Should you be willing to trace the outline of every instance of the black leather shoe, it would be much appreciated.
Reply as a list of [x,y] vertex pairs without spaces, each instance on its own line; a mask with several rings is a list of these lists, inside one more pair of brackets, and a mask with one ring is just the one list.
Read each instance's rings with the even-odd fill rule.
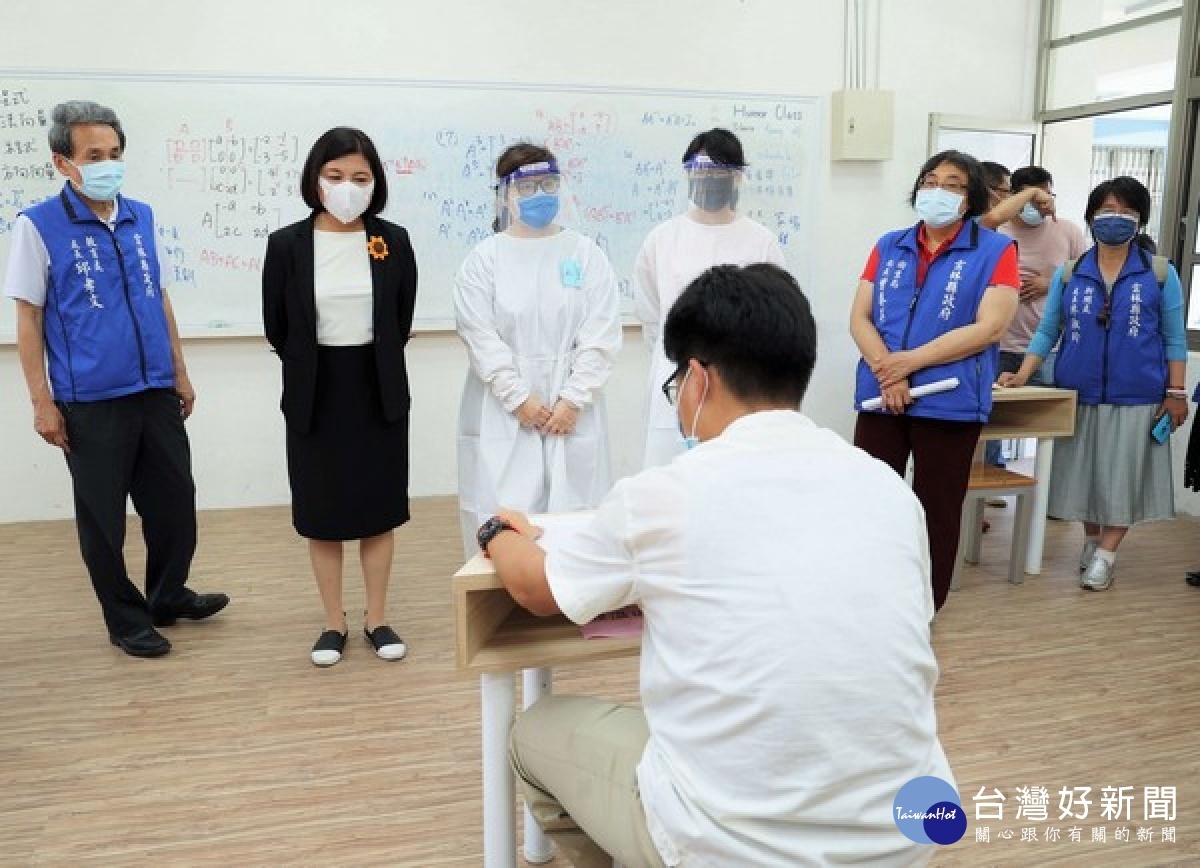
[[1190,571],[1186,573],[1185,580],[1188,585],[1194,587],[1200,587],[1200,571]]
[[152,628],[147,628],[127,636],[118,636],[110,634],[110,642],[131,656],[149,658],[163,656],[171,650],[171,643],[164,637]]
[[178,619],[201,620],[211,617],[225,608],[230,601],[229,596],[223,593],[195,594],[191,600],[185,603],[171,606],[162,607],[153,611],[153,624],[157,627],[164,627],[174,625]]

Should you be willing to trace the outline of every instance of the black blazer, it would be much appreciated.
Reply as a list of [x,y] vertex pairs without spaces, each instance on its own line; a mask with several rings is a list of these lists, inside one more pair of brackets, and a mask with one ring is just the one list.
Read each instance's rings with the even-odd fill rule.
[[[283,363],[283,389],[281,409],[290,428],[301,434],[311,431],[316,386],[317,364],[316,313],[314,288],[314,216],[280,229],[269,236],[263,267],[263,318],[266,337]],[[407,416],[411,402],[404,353],[414,314],[418,270],[406,229],[377,217],[363,217],[369,246],[383,251],[376,239],[382,239],[387,254],[381,258],[371,253],[374,345],[384,419],[396,423]]]

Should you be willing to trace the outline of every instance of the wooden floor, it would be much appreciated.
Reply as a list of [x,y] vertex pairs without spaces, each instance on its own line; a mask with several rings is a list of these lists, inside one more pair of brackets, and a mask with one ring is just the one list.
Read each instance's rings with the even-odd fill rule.
[[[460,546],[452,499],[416,500],[413,521],[398,536],[392,613],[411,650],[404,663],[378,661],[359,635],[338,667],[317,671],[307,653],[320,628],[319,606],[302,543],[293,535],[286,508],[205,512],[192,584],[199,590],[226,590],[234,602],[217,620],[169,629],[176,650],[161,660],[134,660],[111,648],[79,560],[71,522],[0,525],[0,850],[2,866],[480,866],[482,859],[477,682],[455,676],[448,577],[458,565]],[[1200,566],[1200,525],[1188,519],[1137,528],[1122,549],[1116,585],[1107,593],[1084,593],[1076,585],[1077,528],[1051,521],[1044,574],[1013,587],[1004,580],[1010,508],[987,510],[994,529],[985,538],[982,566],[969,569],[935,625],[934,640],[943,667],[938,697],[941,733],[972,823],[964,840],[937,853],[934,866],[1097,866],[1200,865],[1200,590],[1184,586],[1183,570]],[[559,674],[558,689],[634,699],[637,662],[624,660]],[[1106,824],[1108,843],[1091,843],[1100,787],[1134,787],[1133,822]],[[1092,817],[1081,823],[1083,842],[1067,841],[1071,821],[1056,821],[1059,789],[1092,786]],[[1050,791],[1049,822],[1015,821],[1016,787],[1040,787]],[[1177,787],[1175,822],[1143,822],[1143,787]],[[981,788],[1005,794],[1005,821],[976,821],[971,799]],[[363,606],[357,568],[349,572],[346,600],[352,618]],[[1163,825],[1174,825],[1177,843],[1160,843]],[[130,562],[141,562],[141,541],[131,537]],[[1038,842],[1020,841],[1024,826],[1037,827]],[[1117,825],[1129,826],[1131,842],[1114,841]],[[989,826],[991,842],[975,841],[975,826]],[[1049,826],[1061,829],[1058,844],[1043,840]],[[1153,842],[1138,841],[1138,827],[1152,828]]]

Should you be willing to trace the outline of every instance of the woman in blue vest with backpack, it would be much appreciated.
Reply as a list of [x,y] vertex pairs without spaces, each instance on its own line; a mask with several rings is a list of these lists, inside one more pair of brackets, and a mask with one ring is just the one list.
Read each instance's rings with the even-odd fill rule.
[[[989,194],[980,163],[958,151],[945,151],[929,159],[918,174],[909,198],[920,220],[916,225],[887,233],[877,243],[862,274],[852,308],[851,333],[862,355],[857,371],[855,444],[903,475],[910,455],[914,463],[913,490],[924,508],[929,541],[934,607],[940,610],[948,594],[957,555],[961,511],[979,434],[990,413],[999,342],[1017,309],[1020,280],[1016,252],[1011,239],[985,228],[976,218],[988,210]],[[914,399],[913,389],[947,381],[955,386]],[[878,409],[869,402],[881,398]]]
[[1187,352],[1181,283],[1169,261],[1151,254],[1134,241],[1149,219],[1152,198],[1146,187],[1132,177],[1120,177],[1100,183],[1089,196],[1084,216],[1097,243],[1084,256],[1061,267],[1052,279],[1044,315],[1019,371],[1001,378],[1002,385],[1022,386],[1062,336],[1055,372],[1056,385],[1078,391],[1075,435],[1056,444],[1047,513],[1058,518],[1084,522],[1085,540],[1079,564],[1082,589],[1106,591],[1114,582],[1116,551],[1131,525],[1143,521],[1173,517],[1174,507],[1169,435],[1189,414],[1185,378]]

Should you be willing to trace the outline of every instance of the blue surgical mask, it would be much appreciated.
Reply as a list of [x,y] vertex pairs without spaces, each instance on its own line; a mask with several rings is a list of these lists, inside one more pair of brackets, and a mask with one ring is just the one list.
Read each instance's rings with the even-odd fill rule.
[[1041,225],[1045,218],[1031,202],[1025,204],[1019,214],[1019,218],[1027,225],[1033,227]]
[[1091,226],[1093,236],[1098,243],[1109,246],[1121,246],[1131,241],[1137,233],[1139,225],[1138,218],[1130,215],[1120,214],[1102,214],[1093,218]]
[[941,188],[918,189],[914,204],[915,211],[920,219],[932,228],[942,228],[950,225],[960,219],[960,208],[964,199],[963,195],[950,192]]
[[125,163],[119,160],[110,160],[79,165],[67,160],[78,169],[81,175],[79,190],[87,198],[96,201],[112,201],[121,189],[124,179]]
[[540,229],[549,225],[558,213],[559,209],[559,195],[539,193],[531,196],[519,199],[518,204],[520,221],[530,227],[536,229]]

